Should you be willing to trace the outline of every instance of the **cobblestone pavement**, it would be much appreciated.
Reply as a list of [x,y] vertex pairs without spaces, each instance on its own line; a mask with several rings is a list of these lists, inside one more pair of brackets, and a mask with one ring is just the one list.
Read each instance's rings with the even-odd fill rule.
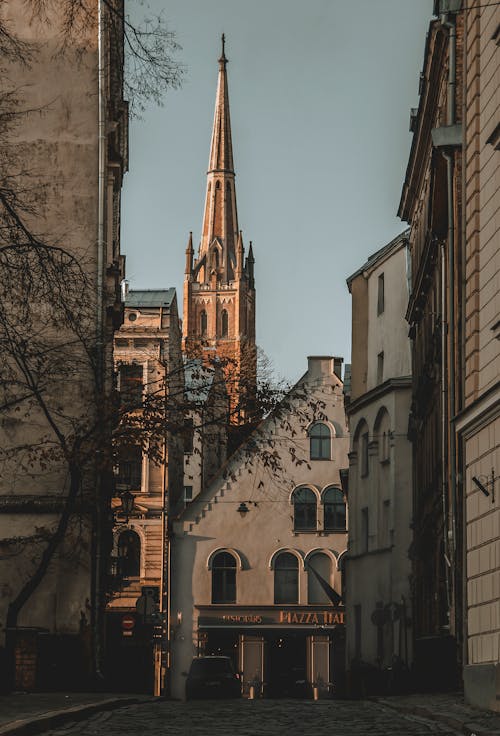
[[435,733],[452,735],[458,733],[445,724],[433,721],[414,715],[403,714],[379,703],[367,701],[352,701],[243,700],[239,701],[198,701],[187,703],[163,701],[125,707],[113,712],[101,713],[79,723],[70,724],[55,730],[46,732],[45,736],[278,736],[284,735],[299,736],[416,736]]

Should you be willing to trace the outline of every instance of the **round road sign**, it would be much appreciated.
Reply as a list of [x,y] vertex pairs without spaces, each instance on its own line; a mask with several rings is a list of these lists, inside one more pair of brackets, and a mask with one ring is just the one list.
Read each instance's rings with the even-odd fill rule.
[[135,626],[135,617],[131,615],[124,615],[122,618],[122,629],[126,631],[131,631]]

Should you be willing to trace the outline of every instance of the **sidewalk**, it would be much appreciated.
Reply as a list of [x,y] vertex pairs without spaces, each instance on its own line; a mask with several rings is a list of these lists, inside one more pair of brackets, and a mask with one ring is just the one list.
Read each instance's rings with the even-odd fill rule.
[[0,736],[25,736],[48,730],[65,723],[81,720],[97,712],[118,708],[123,706],[152,700],[154,698],[144,695],[122,695],[110,693],[16,693],[7,695],[0,695]]
[[492,711],[486,711],[475,708],[465,703],[462,693],[433,694],[422,694],[373,698],[378,702],[399,711],[408,713],[445,723],[455,730],[469,736],[495,736],[500,735],[500,714]]

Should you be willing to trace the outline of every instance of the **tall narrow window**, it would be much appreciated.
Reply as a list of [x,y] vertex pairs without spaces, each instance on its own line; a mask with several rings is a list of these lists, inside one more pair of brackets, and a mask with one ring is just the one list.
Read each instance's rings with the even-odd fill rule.
[[212,564],[212,603],[236,603],[236,561],[233,555],[228,552],[220,552],[215,555]]
[[294,531],[315,531],[317,527],[317,503],[316,496],[312,490],[308,488],[299,488],[294,491],[292,498],[294,509]]
[[274,568],[274,604],[294,604],[298,603],[298,559],[294,554],[287,552],[283,552],[276,558]]
[[377,384],[379,384],[383,382],[384,370],[384,353],[382,350],[377,356]]
[[331,560],[325,553],[317,553],[312,555],[308,563],[308,604],[330,604],[331,601],[322,582],[329,586],[331,585]]
[[227,310],[223,309],[221,315],[221,336],[223,337],[227,337],[228,335],[228,314]]
[[346,527],[346,506],[342,490],[336,487],[332,487],[325,490],[323,494],[324,518],[324,529],[327,531],[345,531]]
[[142,483],[142,450],[140,446],[135,445],[125,447],[121,447],[118,452],[118,474],[116,478],[116,485],[126,486],[126,490],[140,490]]
[[186,418],[183,423],[182,434],[183,446],[183,450],[184,454],[189,454],[193,453],[194,443],[194,423],[192,418]]
[[368,552],[369,546],[369,522],[368,507],[361,508],[361,551],[365,553]]
[[128,530],[121,533],[118,540],[118,564],[120,573],[124,577],[138,577],[140,574],[140,568],[141,546],[140,539],[137,533],[131,530]]
[[206,336],[207,332],[207,315],[205,310],[203,310],[200,315],[200,333],[202,337]]
[[368,475],[369,471],[369,436],[368,432],[364,432],[361,437],[361,476],[364,477]]
[[140,408],[142,404],[143,388],[143,366],[140,364],[121,364],[119,367],[119,389],[122,406],[128,411]]
[[325,424],[320,422],[316,422],[309,431],[310,443],[310,460],[327,460],[331,459],[331,435],[329,427]]
[[377,315],[383,314],[385,307],[385,292],[384,277],[383,273],[378,276],[378,287],[377,310]]

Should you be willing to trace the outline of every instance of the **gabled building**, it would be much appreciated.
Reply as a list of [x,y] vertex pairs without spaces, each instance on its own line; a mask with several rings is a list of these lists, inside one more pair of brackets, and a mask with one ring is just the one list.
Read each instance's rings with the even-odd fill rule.
[[403,233],[370,257],[346,282],[352,297],[352,361],[347,409],[351,440],[348,489],[349,513],[348,552],[346,558],[346,602],[347,636],[346,656],[351,693],[384,692],[391,672],[397,687],[406,687],[412,663],[412,611],[410,547],[412,539],[412,448],[407,436],[411,399],[411,355],[407,324],[404,317],[408,300],[408,231]]
[[241,671],[244,696],[253,688],[257,696],[310,696],[315,686],[323,696],[342,689],[344,669],[344,608],[342,602],[342,572],[346,541],[347,516],[340,471],[347,466],[348,438],[340,373],[342,359],[309,357],[308,370],[274,413],[264,420],[213,480],[174,522],[172,549],[172,595],[170,615],[171,696],[184,699],[185,676],[194,655],[223,654],[230,656],[237,671]]

